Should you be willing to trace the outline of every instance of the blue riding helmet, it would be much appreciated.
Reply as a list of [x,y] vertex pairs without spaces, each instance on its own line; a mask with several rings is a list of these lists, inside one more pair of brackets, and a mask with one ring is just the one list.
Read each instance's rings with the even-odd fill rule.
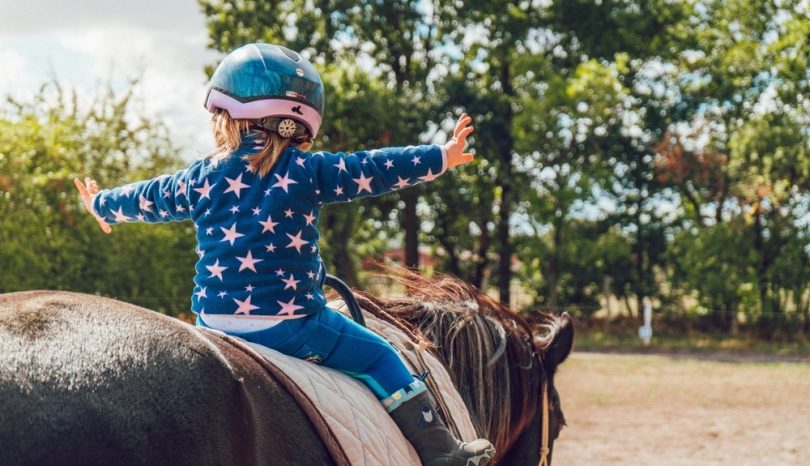
[[252,43],[241,47],[229,53],[217,67],[210,81],[204,106],[212,113],[218,108],[227,110],[232,118],[241,119],[263,120],[274,123],[266,128],[287,137],[305,132],[314,139],[320,127],[324,108],[324,87],[319,75],[312,64],[296,52],[281,46],[263,43]]

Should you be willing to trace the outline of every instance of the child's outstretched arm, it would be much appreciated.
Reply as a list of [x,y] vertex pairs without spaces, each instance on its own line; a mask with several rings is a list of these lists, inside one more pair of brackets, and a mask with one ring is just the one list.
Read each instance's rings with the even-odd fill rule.
[[97,218],[105,232],[109,232],[109,224],[140,221],[152,223],[184,220],[190,218],[191,208],[189,202],[189,194],[192,182],[190,173],[195,166],[179,171],[172,175],[162,175],[153,179],[133,183],[112,189],[98,190],[94,180],[87,178],[85,187],[78,179],[74,180],[87,210]]
[[473,160],[472,154],[464,153],[467,137],[474,129],[469,125],[472,119],[464,113],[459,119],[456,125],[453,138],[444,146],[432,145],[391,148],[356,152],[352,154],[320,152],[315,153],[309,158],[312,180],[317,198],[323,203],[345,202],[365,197],[379,195],[427,181],[432,181],[448,169]]

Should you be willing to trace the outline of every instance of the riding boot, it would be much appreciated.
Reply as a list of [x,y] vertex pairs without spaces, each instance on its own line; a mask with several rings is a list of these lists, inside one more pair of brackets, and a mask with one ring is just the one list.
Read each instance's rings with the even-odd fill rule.
[[457,440],[443,422],[434,408],[435,403],[422,381],[416,381],[383,401],[393,419],[405,436],[412,444],[424,466],[483,466],[495,455],[495,449],[491,443],[485,439],[480,439],[467,443]]

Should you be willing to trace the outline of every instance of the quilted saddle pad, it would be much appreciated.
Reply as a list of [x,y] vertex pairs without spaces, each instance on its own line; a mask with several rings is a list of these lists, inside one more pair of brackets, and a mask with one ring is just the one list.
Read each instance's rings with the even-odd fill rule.
[[[350,465],[365,466],[419,465],[420,461],[415,451],[374,395],[359,381],[338,371],[289,356],[263,346],[235,338],[245,343],[283,372],[297,391],[304,394],[316,409],[306,411],[311,417],[315,411],[321,416],[317,423],[325,423],[344,453],[339,464],[348,459]],[[445,409],[443,415],[451,415],[462,441],[473,441],[477,436],[465,405],[444,366],[428,351],[416,348],[410,338],[397,328],[364,312],[367,327],[381,335],[404,353],[406,363],[417,360],[424,363],[430,371],[434,383],[438,386]],[[328,303],[330,308],[349,314],[345,305],[341,300]],[[413,373],[420,373],[422,368],[410,367]],[[416,352],[421,353],[417,359]]]

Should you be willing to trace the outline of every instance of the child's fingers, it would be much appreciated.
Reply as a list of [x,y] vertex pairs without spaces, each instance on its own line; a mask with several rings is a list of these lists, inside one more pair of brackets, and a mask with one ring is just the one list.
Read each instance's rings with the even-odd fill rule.
[[454,130],[454,137],[458,138],[461,131],[465,128],[472,122],[472,118],[470,117],[466,117],[466,118],[462,120],[460,119],[457,124]]
[[465,153],[463,154],[462,155],[462,159],[464,163],[471,162],[473,159],[474,161],[474,155],[471,153]]
[[78,178],[74,178],[74,183],[77,188],[79,191],[81,196],[83,197],[88,196],[90,195],[85,186]]
[[461,131],[457,137],[457,140],[462,144],[466,144],[466,138],[474,131],[474,127],[466,127]]
[[111,227],[105,222],[101,219],[97,219],[101,228],[103,232],[108,234],[111,233]]

